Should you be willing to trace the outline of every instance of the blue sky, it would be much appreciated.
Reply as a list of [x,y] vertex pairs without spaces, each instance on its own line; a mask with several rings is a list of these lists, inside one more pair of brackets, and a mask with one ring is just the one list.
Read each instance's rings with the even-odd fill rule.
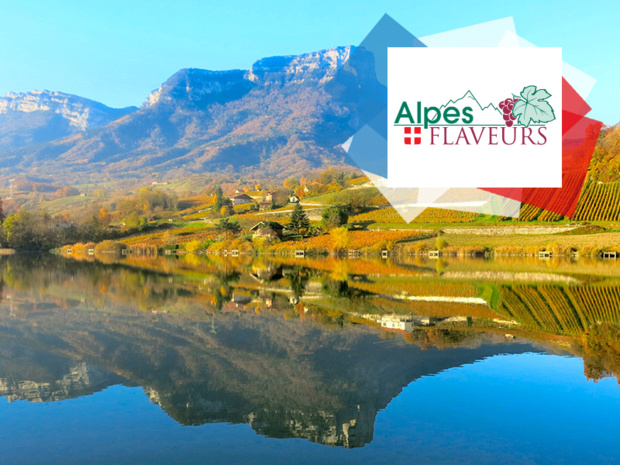
[[385,12],[389,14],[415,35],[422,36],[509,16],[514,18],[518,34],[539,46],[561,46],[565,60],[599,80],[588,100],[593,109],[590,115],[608,124],[620,121],[620,40],[617,27],[620,20],[620,2],[597,0],[582,2],[570,0],[505,2],[484,0],[475,2],[452,1],[329,1],[295,2],[279,0],[251,1],[247,0],[213,1],[180,0],[170,1],[115,0],[97,1],[5,0],[0,5],[0,93],[38,89],[58,90],[98,100],[110,106],[140,105],[147,95],[180,68],[193,67],[209,69],[248,68],[257,59],[267,56],[303,53],[339,45],[354,45],[359,43]]

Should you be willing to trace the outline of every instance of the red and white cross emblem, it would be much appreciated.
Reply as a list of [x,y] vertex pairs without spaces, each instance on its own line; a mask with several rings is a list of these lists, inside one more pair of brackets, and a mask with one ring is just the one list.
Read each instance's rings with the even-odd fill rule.
[[[410,138],[412,128],[409,126],[405,127],[404,128],[404,132],[405,136],[404,141],[406,145],[411,145],[411,136]],[[413,138],[414,140],[414,145],[420,145],[421,143],[421,137],[417,137],[418,136],[417,135],[421,135],[421,127],[414,127],[414,133],[416,137]]]

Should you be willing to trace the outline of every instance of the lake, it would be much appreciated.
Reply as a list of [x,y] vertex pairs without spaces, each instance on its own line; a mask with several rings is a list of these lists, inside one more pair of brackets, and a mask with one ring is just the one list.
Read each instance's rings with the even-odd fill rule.
[[620,262],[615,260],[509,258],[436,260],[409,258],[381,260],[318,258],[217,257],[60,257],[49,254],[0,257],[2,300],[0,307],[0,451],[1,464],[360,464],[611,464],[620,462]]

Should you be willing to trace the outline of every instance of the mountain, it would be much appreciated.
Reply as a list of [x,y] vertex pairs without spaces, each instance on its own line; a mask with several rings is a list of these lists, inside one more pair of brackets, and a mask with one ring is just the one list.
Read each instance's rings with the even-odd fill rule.
[[483,107],[469,89],[461,98],[449,101],[440,107],[440,111],[449,106],[453,106],[459,109],[460,113],[462,114],[464,108],[468,107],[472,108],[472,114],[474,118],[474,121],[483,124],[492,124],[499,123],[503,125],[502,112],[491,103],[489,103]]
[[[0,346],[0,352],[8,352],[19,359],[19,364],[13,359],[4,359],[0,369],[1,373],[11,373],[10,377],[0,377],[0,396],[6,398],[9,403],[19,400],[27,400],[31,402],[46,402],[59,401],[89,395],[115,384],[126,381],[122,378],[107,372],[95,366],[91,366],[83,362],[75,362],[53,354],[21,348],[17,350],[18,354],[14,354],[15,346]],[[28,379],[16,379],[12,374],[24,372],[24,366],[28,366],[29,374],[39,378],[35,381]],[[48,370],[62,367],[62,365],[69,365],[60,376],[50,378]],[[12,360],[13,364],[7,372],[4,361]]]
[[171,176],[210,171],[261,174],[265,176],[291,174],[340,163],[345,154],[339,146],[352,132],[351,109],[341,102],[336,101],[326,87],[352,52],[352,47],[337,47],[332,49],[295,56],[265,58],[258,61],[248,70],[213,71],[198,69],[181,69],[149,95],[141,107],[106,125],[75,132],[72,136],[39,145],[12,148],[0,143],[0,174],[28,173],[36,169],[67,182],[96,177],[139,177],[156,172]]
[[87,130],[103,126],[136,110],[136,106],[118,109],[108,107],[104,104],[73,95],[59,92],[51,92],[46,90],[23,93],[9,93],[4,97],[0,97],[0,151],[8,149],[47,142],[76,134],[83,133]]

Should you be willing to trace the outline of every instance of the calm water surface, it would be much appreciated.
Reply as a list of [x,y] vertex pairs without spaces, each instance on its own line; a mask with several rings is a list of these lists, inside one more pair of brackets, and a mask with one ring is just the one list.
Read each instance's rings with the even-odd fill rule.
[[80,261],[52,256],[0,258],[2,289],[0,324],[0,464],[126,464],[278,463],[565,464],[620,464],[620,266],[614,261],[549,261],[514,259],[491,261],[413,261],[233,259],[195,257],[115,260],[109,257]]

